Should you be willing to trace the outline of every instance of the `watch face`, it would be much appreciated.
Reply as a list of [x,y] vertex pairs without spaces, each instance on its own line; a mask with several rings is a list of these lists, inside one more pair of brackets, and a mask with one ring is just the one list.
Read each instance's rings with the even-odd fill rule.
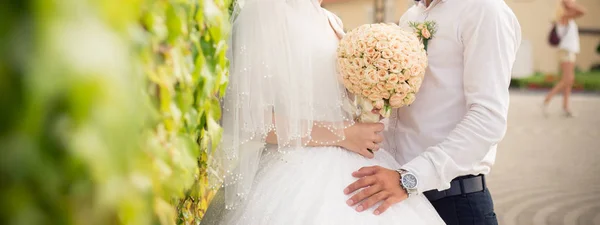
[[402,183],[405,188],[410,189],[416,189],[417,187],[417,178],[412,174],[405,174],[402,178]]

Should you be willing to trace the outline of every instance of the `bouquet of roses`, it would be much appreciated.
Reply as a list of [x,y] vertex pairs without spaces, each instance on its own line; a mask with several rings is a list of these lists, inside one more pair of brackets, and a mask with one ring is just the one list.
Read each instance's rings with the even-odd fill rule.
[[360,111],[359,121],[366,122],[379,122],[380,116],[389,117],[392,109],[409,105],[413,102],[423,80],[427,63],[427,56],[423,44],[415,33],[404,31],[398,26],[394,24],[366,24],[351,31],[340,41],[337,53],[339,74],[344,86],[357,98],[355,103]]

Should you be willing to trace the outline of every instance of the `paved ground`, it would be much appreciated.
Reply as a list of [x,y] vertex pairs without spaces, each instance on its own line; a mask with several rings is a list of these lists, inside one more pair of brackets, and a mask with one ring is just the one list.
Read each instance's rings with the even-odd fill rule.
[[576,113],[576,118],[565,118],[561,116],[561,108],[562,96],[557,96],[549,107],[550,116],[546,118],[542,116],[540,105],[543,98],[542,93],[529,93],[513,92],[509,117],[509,127],[505,138],[499,146],[496,164],[488,180],[489,187],[494,197],[496,209],[501,225],[559,225],[600,225],[600,95],[574,95],[572,101],[572,107]]

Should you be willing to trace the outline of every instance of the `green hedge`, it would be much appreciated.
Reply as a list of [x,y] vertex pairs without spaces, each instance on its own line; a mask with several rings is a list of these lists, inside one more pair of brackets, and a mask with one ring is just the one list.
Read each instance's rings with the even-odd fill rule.
[[229,5],[227,0],[202,1],[188,0],[9,0],[0,7],[0,160],[0,225],[66,224],[198,224],[212,195],[206,184],[206,158],[212,143],[218,143],[221,131],[217,122],[220,115],[218,97],[222,95],[227,81],[226,40],[229,30],[227,10]]
[[[512,79],[511,86],[518,88],[543,89],[552,88],[553,85],[560,80],[560,76],[551,75],[547,75],[538,73],[529,77],[517,79]],[[574,89],[578,90],[593,91],[600,91],[600,72],[596,71],[591,72],[580,72],[576,74],[575,80]]]

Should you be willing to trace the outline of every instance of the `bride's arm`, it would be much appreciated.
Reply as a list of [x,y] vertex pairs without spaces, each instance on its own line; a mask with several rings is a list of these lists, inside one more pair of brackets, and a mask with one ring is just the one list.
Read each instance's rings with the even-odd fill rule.
[[574,19],[580,17],[584,15],[586,11],[583,7],[572,0],[564,0],[563,3],[563,4],[566,9],[566,11],[563,17],[565,19]]
[[331,27],[338,37],[340,39],[342,39],[345,34],[343,27],[343,24],[341,19],[333,13],[325,9],[323,9],[329,21],[329,23]]
[[[307,146],[314,147],[332,146],[341,147],[369,158],[373,158],[373,153],[369,152],[368,149],[375,151],[379,150],[379,145],[383,140],[383,135],[380,133],[384,130],[384,125],[380,123],[357,123],[350,125],[344,129],[344,139],[340,141],[340,137],[328,130],[327,128],[318,126],[313,126],[311,136],[315,137],[319,137],[319,141],[310,140]],[[277,134],[272,130],[266,137],[266,143],[271,144],[277,144]]]

